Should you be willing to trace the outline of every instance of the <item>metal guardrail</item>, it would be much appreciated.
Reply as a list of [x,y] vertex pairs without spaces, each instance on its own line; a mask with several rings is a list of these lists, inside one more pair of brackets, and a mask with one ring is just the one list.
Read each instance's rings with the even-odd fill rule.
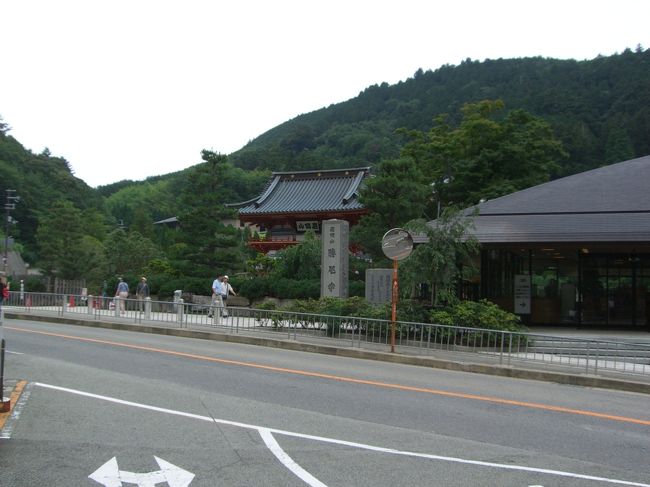
[[[109,298],[86,296],[37,293],[12,293],[5,305],[7,310],[43,315],[51,314],[96,320],[164,326],[201,330],[219,330],[223,332],[252,335],[271,335],[277,338],[298,341],[317,341],[339,346],[353,347],[385,352],[390,351],[390,335],[391,321],[357,317],[326,315],[238,307],[214,308],[210,305],[178,302]],[[396,350],[403,354],[429,356],[446,359],[462,357],[473,362],[509,366],[522,365],[532,368],[541,366],[593,375],[632,375],[650,379],[650,343],[635,343],[628,341],[585,339],[580,338],[409,322],[396,322]]]

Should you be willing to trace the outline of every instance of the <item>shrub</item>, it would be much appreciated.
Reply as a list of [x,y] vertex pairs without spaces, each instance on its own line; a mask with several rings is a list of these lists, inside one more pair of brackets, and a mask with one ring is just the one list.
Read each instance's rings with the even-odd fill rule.
[[[24,283],[25,291],[30,292],[46,292],[46,287],[45,283],[43,279],[37,276],[28,276]],[[16,285],[12,283],[12,291],[19,290],[20,286],[18,283],[18,289],[16,289]]]
[[247,298],[252,301],[263,298],[267,296],[271,296],[272,280],[268,278],[259,278],[259,277],[242,281],[239,285],[238,294]]
[[211,290],[212,280],[201,278],[190,277],[172,278],[168,276],[152,276],[147,279],[150,285],[151,292],[158,295],[160,299],[173,297],[174,290],[181,290],[185,293],[204,295],[211,295]]
[[[430,316],[431,323],[456,327],[462,327],[491,330],[495,330],[495,333],[475,332],[464,330],[451,329],[439,332],[446,336],[446,339],[453,343],[466,345],[499,346],[504,338],[508,342],[511,335],[503,335],[497,331],[516,332],[525,332],[526,328],[520,324],[520,318],[516,315],[501,309],[495,304],[485,299],[477,302],[471,301],[462,301],[445,309],[431,311]],[[520,345],[525,338],[520,336],[516,338]]]
[[473,301],[462,301],[448,308],[441,310],[433,310],[429,317],[431,322],[445,325],[508,331],[517,332],[526,330],[520,323],[520,318],[516,315],[501,309],[496,304],[484,299],[477,302]]

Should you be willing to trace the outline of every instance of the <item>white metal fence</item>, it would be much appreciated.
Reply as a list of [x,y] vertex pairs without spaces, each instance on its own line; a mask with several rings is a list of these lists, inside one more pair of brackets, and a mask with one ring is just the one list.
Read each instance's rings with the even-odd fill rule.
[[[270,335],[276,338],[297,341],[315,341],[339,346],[360,348],[386,352],[391,348],[391,321],[357,317],[326,315],[237,307],[214,308],[210,305],[188,304],[179,299],[177,302],[94,297],[89,296],[36,293],[13,293],[4,304],[6,311],[29,314],[67,316],[77,318],[201,330],[218,330],[222,332],[255,335]],[[443,359],[462,359],[472,362],[507,366],[524,365],[529,368],[540,367],[572,371],[592,375],[632,375],[650,380],[650,333],[646,343],[621,340],[600,340],[529,333],[517,333],[495,330],[406,322],[395,322],[395,339],[396,351],[403,354],[432,356]]]

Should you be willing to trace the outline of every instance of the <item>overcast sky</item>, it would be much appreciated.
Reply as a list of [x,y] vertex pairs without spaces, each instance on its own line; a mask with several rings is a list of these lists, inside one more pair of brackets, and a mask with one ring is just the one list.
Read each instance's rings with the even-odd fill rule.
[[92,186],[174,172],[200,162],[202,148],[231,154],[262,133],[298,115],[353,98],[371,84],[393,83],[410,78],[418,68],[434,70],[444,64],[456,65],[466,58],[477,60],[537,56],[581,60],[622,52],[625,48],[650,47],[650,1],[644,0],[450,1],[416,0],[231,0],[0,0],[0,115],[18,141],[38,154],[47,147],[52,155],[67,158],[77,176]]

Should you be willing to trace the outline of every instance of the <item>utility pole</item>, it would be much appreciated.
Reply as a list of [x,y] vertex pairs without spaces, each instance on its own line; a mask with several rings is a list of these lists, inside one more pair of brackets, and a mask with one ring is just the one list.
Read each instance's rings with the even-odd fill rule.
[[6,211],[5,226],[5,242],[3,260],[3,268],[5,275],[7,275],[8,263],[8,256],[9,234],[9,225],[10,223],[14,224],[18,222],[11,217],[10,212],[15,209],[16,203],[20,201],[20,197],[15,195],[16,190],[10,189],[6,189],[6,199],[4,207]]

